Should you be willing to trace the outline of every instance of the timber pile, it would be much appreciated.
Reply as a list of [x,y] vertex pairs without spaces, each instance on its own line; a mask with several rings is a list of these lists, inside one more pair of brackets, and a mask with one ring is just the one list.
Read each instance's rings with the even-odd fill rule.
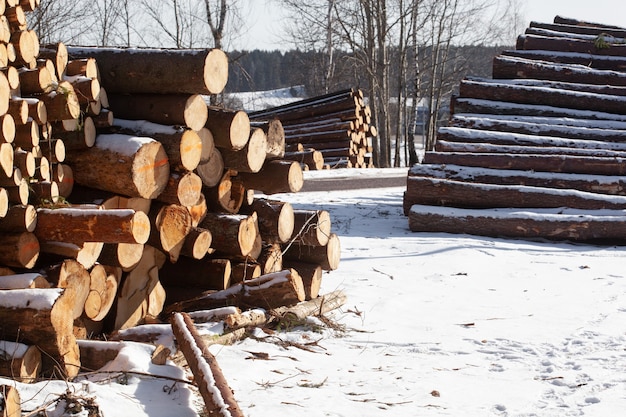
[[626,199],[623,176],[626,151],[626,29],[558,17],[550,24],[532,22],[526,32],[518,38],[516,50],[506,51],[493,59],[493,79],[463,79],[457,97],[452,98],[450,126],[439,129],[435,149],[426,153],[422,164],[411,167],[403,205],[412,231],[467,233],[478,235],[589,241],[625,240],[626,234],[624,227]]
[[[281,158],[285,144],[272,133],[278,129],[272,121],[252,128],[247,113],[208,105],[207,100],[224,89],[228,72],[226,55],[220,50],[170,50],[69,47],[63,44],[40,45],[35,33],[26,29],[24,11],[38,6],[35,0],[7,6],[0,1],[0,35],[5,37],[0,44],[0,163],[0,306],[2,338],[0,374],[30,383],[42,376],[74,377],[82,370],[95,370],[121,348],[103,341],[101,345],[85,342],[148,323],[168,323],[170,315],[195,306],[235,305],[239,312],[253,308],[279,309],[318,299],[323,270],[337,269],[340,256],[339,238],[331,230],[331,218],[324,210],[300,210],[268,196],[275,193],[300,191],[303,182],[301,164]],[[204,298],[221,301],[202,304]],[[254,189],[267,195],[254,196]],[[321,306],[311,314],[322,314]]]
[[248,114],[254,123],[265,123],[271,120],[279,120],[284,132],[285,150],[284,159],[299,161],[306,169],[317,170],[324,168],[352,167],[357,168],[372,167],[372,138],[377,135],[377,131],[371,120],[371,108],[365,104],[362,91],[357,89],[348,89],[317,96]]

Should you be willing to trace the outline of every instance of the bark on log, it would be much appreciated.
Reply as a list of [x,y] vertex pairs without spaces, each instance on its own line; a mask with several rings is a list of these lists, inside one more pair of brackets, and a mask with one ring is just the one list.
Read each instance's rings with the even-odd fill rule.
[[73,332],[73,325],[72,312],[75,307],[76,300],[65,289],[52,288],[48,289],[0,290],[0,314],[3,333],[12,339],[23,343],[36,345],[44,352],[42,371],[48,375],[59,372],[66,377],[71,378],[77,375],[80,368],[79,350]]
[[122,273],[121,269],[109,266],[99,264],[94,266],[90,272],[90,283],[88,296],[85,302],[84,313],[86,317],[93,321],[100,321],[104,319],[111,309],[116,297],[118,286],[118,281],[121,277]]
[[208,115],[206,123],[206,127],[210,130],[213,135],[215,146],[225,149],[229,149],[234,151],[243,149],[248,141],[251,132],[250,121],[247,113],[240,110],[233,110],[215,107],[208,107]]
[[87,149],[92,147],[95,145],[97,133],[96,127],[92,117],[86,116],[81,123],[74,126],[70,123],[57,122],[52,124],[52,130],[54,137],[61,139],[65,146],[66,151],[70,151]]
[[506,50],[501,53],[501,55],[536,60],[541,60],[551,62],[569,64],[578,64],[590,68],[601,70],[619,71],[623,72],[626,71],[626,58],[612,57],[597,55],[564,52],[558,51],[534,50]]
[[263,167],[267,152],[267,139],[263,130],[259,128],[252,128],[250,136],[244,147],[239,150],[234,151],[227,148],[220,148],[224,163],[226,168],[235,170],[239,172],[256,173]]
[[166,186],[169,176],[169,168],[168,159],[162,145],[154,139],[112,134],[114,135],[98,135],[95,146],[87,150],[67,154],[67,162],[72,168],[74,175],[75,182],[85,186],[133,197],[154,198],[160,194]]
[[166,262],[163,266],[160,272],[160,278],[161,282],[166,288],[175,287],[193,288],[196,295],[201,291],[214,290],[223,290],[229,287],[231,283],[231,276],[232,266],[230,260],[226,259],[216,259],[212,258],[194,259],[182,256],[176,264]]
[[412,231],[421,232],[446,232],[458,233],[459,229],[465,233],[483,236],[522,238],[542,238],[552,240],[566,240],[590,242],[609,241],[614,240],[623,241],[625,234],[623,213],[619,210],[613,216],[604,211],[596,214],[592,211],[572,211],[564,213],[562,208],[550,211],[507,209],[492,209],[484,210],[449,208],[416,205],[411,208],[409,216],[409,226]]
[[204,218],[208,210],[204,194],[201,194],[199,199],[194,205],[186,207],[189,212],[191,216],[192,222],[191,221],[192,227],[197,227]]
[[295,269],[301,277],[304,285],[306,300],[311,300],[318,297],[322,281],[322,275],[323,271],[320,265],[303,262],[293,261],[287,261],[284,266],[287,268]]
[[[487,143],[466,143],[454,141],[438,140],[437,141],[433,150],[437,152],[494,154],[515,154],[538,155],[549,155],[583,157],[610,158],[617,158],[624,159],[626,156],[626,152],[614,150],[599,150],[594,148],[580,147],[542,146],[539,144],[536,146],[523,144],[517,145],[510,145]],[[592,144],[588,142],[584,145]]]
[[170,94],[174,93],[201,94],[217,94],[221,93],[226,84],[228,76],[228,60],[226,54],[218,49],[177,49],[101,48],[69,47],[68,51],[71,57],[94,57],[98,62],[103,86],[112,93],[157,93]]
[[274,243],[272,244],[263,244],[262,249],[260,254],[257,258],[257,262],[261,265],[262,269],[262,273],[265,274],[282,271],[283,269],[282,250],[278,243]]
[[186,236],[185,241],[181,250],[181,255],[195,259],[201,259],[206,256],[210,248],[212,241],[212,237],[211,232],[205,229],[193,226],[189,234]]
[[199,201],[202,190],[202,181],[199,176],[192,172],[184,172],[180,173],[176,172],[172,172],[165,188],[156,198],[156,200],[166,203],[183,205],[184,206],[191,206]]
[[265,132],[267,139],[267,150],[266,159],[280,159],[283,157],[285,150],[285,132],[282,124],[279,119],[272,119],[266,122],[251,122],[251,127],[256,128],[261,128]]
[[143,253],[143,244],[109,243],[111,244],[104,244],[98,260],[101,264],[120,267],[123,271],[127,272],[136,266],[139,262]]
[[173,304],[166,308],[165,313],[170,314],[182,311],[202,310],[228,306],[237,306],[242,309],[257,308],[263,308],[268,309],[295,304],[305,299],[305,295],[302,280],[295,270],[286,270],[275,273],[266,274],[244,283],[236,284],[224,290],[202,295],[192,299]]
[[39,255],[39,242],[37,238],[33,233],[27,232],[21,233],[4,233],[3,238],[0,242],[0,264],[8,267],[23,268],[30,269],[34,267]]
[[[42,363],[41,352],[36,346],[30,346],[20,343],[2,340],[0,343],[0,375],[22,383],[29,383],[36,382],[40,375]],[[14,414],[9,413],[6,404],[7,401],[6,392],[2,393],[2,388],[0,388],[0,397],[2,397],[3,413],[4,416],[16,417],[20,416],[20,413]]]
[[30,205],[11,205],[8,209],[4,217],[0,218],[0,232],[34,232],[37,222],[37,212],[34,206]]
[[262,271],[260,265],[252,262],[238,262],[233,264],[232,263],[231,278],[231,285],[244,282],[252,279],[257,278],[262,275]]
[[63,81],[58,84],[55,90],[37,97],[46,105],[47,119],[51,122],[56,122],[68,119],[77,119],[80,115],[80,105],[73,87],[69,82]]
[[626,56],[626,46],[619,44],[609,43],[610,47],[607,48],[597,47],[595,42],[580,39],[576,39],[557,37],[552,37],[532,35],[521,35],[517,40],[518,49],[531,50],[554,50],[564,52],[574,52],[598,55],[619,56]]
[[285,193],[294,193],[300,191],[304,183],[302,168],[298,162],[292,161],[276,160],[267,161],[261,170],[257,174],[247,173],[240,173],[239,177],[243,182],[246,188],[260,191],[266,194]]
[[72,243],[49,241],[40,242],[40,257],[41,263],[53,263],[61,261],[65,259],[74,259],[87,269],[91,269],[98,260],[104,246],[103,242],[85,242],[79,245]]
[[297,260],[303,262],[318,264],[323,268],[321,269],[328,271],[337,269],[339,265],[341,255],[340,242],[339,238],[335,233],[331,233],[327,246],[316,246],[302,245],[295,243],[287,245],[282,259],[289,260]]
[[331,222],[329,213],[324,210],[308,210],[298,209],[294,211],[294,224],[293,233],[290,239],[295,243],[300,245],[315,246],[323,246],[327,245],[331,234]]
[[313,148],[309,148],[301,152],[285,152],[283,159],[290,161],[296,161],[302,164],[306,165],[312,170],[322,170],[324,163],[324,155],[319,151]]
[[64,289],[67,297],[70,297],[73,301],[73,307],[71,311],[72,320],[79,318],[82,314],[84,310],[85,302],[89,293],[90,279],[89,273],[85,267],[76,261],[71,259],[67,259],[59,263],[47,266],[43,272],[46,278],[53,287]]
[[54,44],[46,44],[40,46],[40,51],[39,58],[49,59],[53,60],[56,71],[56,75],[57,79],[62,79],[66,69],[68,61],[68,53],[67,48],[65,44],[61,42]]
[[201,162],[196,169],[196,173],[200,176],[204,185],[208,187],[213,187],[217,185],[221,179],[225,169],[223,158],[218,148],[214,148],[209,158],[206,162]]
[[114,122],[115,129],[121,133],[136,136],[149,137],[156,140],[162,144],[168,157],[171,169],[183,171],[192,171],[198,166],[202,153],[202,141],[199,135],[195,131],[174,126],[164,125],[148,122],[144,120],[125,120],[117,118]]
[[44,276],[38,273],[20,273],[22,274],[2,275],[0,277],[0,290],[18,289],[39,288],[50,288],[51,284],[46,280]]
[[310,316],[322,316],[343,306],[347,300],[347,298],[344,292],[340,290],[337,290],[332,292],[301,303],[299,303],[291,307],[276,309],[273,312],[278,314],[281,321],[289,322],[300,321],[305,319]]
[[57,241],[81,244],[85,242],[126,243],[141,244],[146,243],[150,234],[150,225],[149,220],[145,213],[127,209],[100,209],[60,208],[54,209],[40,208],[37,212],[37,226],[34,234],[42,241]]
[[215,358],[211,353],[198,333],[191,319],[185,314],[175,314],[171,320],[172,330],[181,349],[191,369],[205,403],[209,415],[218,415],[224,417],[243,417],[243,413],[240,409],[228,384]]
[[245,257],[252,251],[258,232],[257,214],[248,215],[236,215],[222,214],[209,212],[198,226],[204,228],[211,232],[213,238],[212,243],[213,248],[222,253]]
[[258,219],[259,231],[265,242],[270,243],[285,243],[292,237],[295,226],[295,218],[293,206],[289,203],[280,201],[260,198],[261,199],[255,199],[251,205],[244,205],[240,211],[243,214],[248,214],[257,213]]
[[236,176],[238,172],[228,169],[224,173],[221,179],[217,185],[213,187],[204,187],[203,193],[207,207],[210,211],[225,213],[235,214],[239,212],[244,200],[245,192],[245,188],[240,180]]

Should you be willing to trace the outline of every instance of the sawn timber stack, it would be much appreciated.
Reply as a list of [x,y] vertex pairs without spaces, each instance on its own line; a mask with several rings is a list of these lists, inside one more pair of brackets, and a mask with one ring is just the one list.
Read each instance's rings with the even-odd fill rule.
[[626,153],[626,51],[623,46],[626,31],[622,28],[562,18],[557,16],[551,24],[532,22],[524,34],[518,37],[516,50],[504,52],[493,59],[493,77],[489,79],[468,78],[461,81],[458,96],[452,98],[450,125],[439,129],[435,147],[425,153],[423,161],[409,170],[403,208],[412,231],[463,233],[490,236],[595,242],[626,241],[626,230],[623,226],[626,216],[626,192],[623,179]]

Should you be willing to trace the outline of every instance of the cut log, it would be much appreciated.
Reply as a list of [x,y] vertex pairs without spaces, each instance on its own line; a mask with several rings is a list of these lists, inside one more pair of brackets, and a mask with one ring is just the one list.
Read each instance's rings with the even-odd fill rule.
[[95,145],[97,133],[95,124],[92,117],[85,116],[82,122],[73,129],[68,131],[66,128],[71,128],[72,126],[65,125],[65,128],[62,122],[59,122],[52,124],[52,129],[54,137],[62,140],[65,146],[66,151],[81,150],[90,148]]
[[516,57],[534,60],[541,60],[551,62],[569,64],[577,64],[600,70],[621,71],[626,71],[626,58],[617,57],[557,51],[541,50],[505,50],[500,54],[507,56]]
[[237,306],[243,309],[256,308],[270,309],[295,304],[305,299],[305,295],[302,280],[295,270],[285,270],[275,273],[263,275],[255,279],[231,286],[227,289],[199,296],[195,298],[173,304],[166,308],[166,314],[184,311],[203,310],[227,306]]
[[202,153],[202,140],[198,134],[192,130],[174,126],[162,125],[141,120],[125,120],[117,118],[114,122],[114,127],[121,133],[136,136],[150,137],[156,140],[162,144],[168,157],[171,169],[175,170],[190,171],[194,170],[198,165],[200,161]]
[[160,281],[166,288],[175,287],[193,288],[193,293],[197,294],[202,291],[213,290],[223,290],[229,287],[231,283],[231,275],[232,267],[231,262],[227,259],[216,259],[212,258],[194,259],[187,257],[181,257],[176,264],[166,262],[163,266],[160,272]]
[[291,268],[296,270],[302,279],[305,291],[306,300],[311,300],[317,298],[319,294],[322,281],[322,275],[323,271],[321,266],[319,265],[309,263],[294,261],[289,261],[283,266],[286,268]]
[[0,232],[34,232],[37,222],[37,212],[34,206],[30,205],[11,205],[8,209],[4,217],[0,218]]
[[197,94],[158,94],[134,94],[130,95],[108,94],[111,108],[114,109],[116,117],[133,120],[143,120],[164,125],[182,125],[196,131],[204,127],[207,120],[208,113],[206,104],[201,96]]
[[283,259],[288,260],[296,260],[320,265],[322,269],[328,271],[337,269],[339,265],[341,255],[340,242],[339,238],[335,233],[331,233],[327,246],[316,246],[302,245],[295,243],[288,245],[283,255]]
[[98,260],[99,263],[109,266],[114,266],[122,268],[122,270],[127,272],[136,266],[139,262],[143,253],[143,244],[138,244],[118,243],[120,244],[111,243],[109,244],[104,244]]
[[199,201],[202,190],[202,180],[198,175],[192,172],[185,172],[181,173],[177,172],[172,172],[165,188],[156,198],[157,201],[173,204],[179,204],[185,206],[191,206]]
[[247,113],[239,110],[231,110],[212,106],[208,108],[208,116],[206,126],[213,135],[215,146],[225,149],[229,149],[234,151],[243,149],[248,141],[251,132],[250,121]]
[[257,174],[245,173],[240,173],[239,176],[243,182],[246,188],[260,191],[266,194],[285,193],[292,193],[300,191],[304,183],[302,168],[298,162],[292,161],[272,160],[266,162],[261,170]]
[[0,290],[18,289],[39,288],[50,288],[51,284],[46,280],[44,276],[38,273],[20,273],[22,274],[8,275],[0,275]]
[[60,208],[54,209],[40,208],[37,212],[38,219],[35,234],[41,241],[57,241],[81,244],[85,242],[126,243],[146,243],[150,234],[150,225],[149,220],[145,213],[127,209],[94,209],[72,208]]
[[254,199],[251,205],[245,206],[239,211],[243,214],[251,214],[256,211],[258,218],[259,230],[264,241],[268,243],[285,243],[292,237],[295,226],[295,219],[293,206],[287,202],[260,198]]
[[60,371],[65,377],[71,378],[77,375],[80,367],[79,352],[73,332],[73,323],[72,314],[76,300],[71,296],[66,295],[67,290],[56,288],[48,289],[0,290],[0,315],[4,334],[14,340],[23,343],[35,345],[44,352],[42,370],[47,376]]
[[40,243],[41,260],[47,262],[57,262],[64,259],[74,259],[87,269],[91,268],[98,260],[104,246],[103,242],[85,242],[79,245],[72,243],[48,241],[44,241]]
[[238,213],[244,201],[245,193],[245,188],[241,181],[236,176],[238,172],[228,169],[224,173],[221,179],[217,185],[213,187],[204,187],[203,192],[207,207],[210,211],[234,214]]
[[293,323],[303,320],[310,316],[322,316],[343,306],[347,300],[347,298],[344,292],[340,290],[337,290],[319,297],[299,303],[291,307],[275,309],[272,313],[276,313],[281,321]]
[[75,260],[67,259],[59,263],[45,267],[43,274],[53,287],[65,289],[66,297],[73,299],[71,312],[72,320],[78,319],[82,315],[89,292],[90,288],[90,275],[86,268]]
[[0,116],[0,142],[5,143],[13,143],[15,136],[15,122],[12,116],[8,114]]
[[67,200],[73,191],[74,183],[73,170],[69,165],[63,164],[57,164],[53,172],[52,176],[51,181],[57,184],[60,198],[61,197]]
[[314,246],[323,246],[327,245],[331,234],[331,222],[329,213],[324,210],[308,210],[298,209],[294,211],[294,225],[292,237],[290,237],[293,242],[301,245]]
[[94,57],[98,62],[103,86],[110,92],[119,93],[157,93],[170,94],[174,93],[201,94],[217,94],[221,93],[226,84],[228,76],[228,60],[226,54],[218,49],[179,49],[101,48],[69,47],[68,51],[71,57]]
[[90,272],[90,283],[88,296],[85,302],[84,313],[86,317],[93,321],[100,321],[104,319],[111,309],[116,297],[118,286],[118,281],[122,274],[121,268],[109,267],[99,264],[94,266]]
[[[593,144],[589,142],[582,143],[582,147],[541,146],[541,143],[537,146],[523,144],[515,145],[510,145],[487,143],[468,143],[453,141],[438,140],[435,145],[434,151],[439,152],[462,153],[501,154],[553,155],[560,156],[607,158],[617,158],[624,159],[626,156],[626,152],[615,150],[600,150],[584,146]],[[562,144],[569,140],[561,140]]]
[[77,340],[80,352],[81,362],[81,367],[84,371],[91,372],[96,371],[104,367],[108,363],[116,358],[122,349],[128,345],[122,341],[81,340]]
[[2,413],[3,417],[17,417],[22,415],[21,404],[21,398],[18,390],[15,386],[9,385],[0,385],[0,397],[2,398],[3,408]]
[[201,140],[201,146],[202,150],[200,160],[200,162],[207,162],[210,158],[213,151],[215,149],[215,145],[213,135],[208,128],[205,127],[196,132]]
[[192,222],[192,227],[197,227],[204,218],[208,210],[204,194],[201,194],[199,199],[194,205],[186,207],[189,212],[191,216]]
[[257,262],[261,265],[262,269],[262,273],[265,274],[276,272],[283,270],[282,251],[281,247],[277,242],[272,244],[263,244],[262,249],[260,254],[257,258]]
[[266,159],[280,159],[283,157],[285,150],[285,132],[282,124],[279,119],[274,118],[266,122],[251,122],[251,127],[256,128],[261,128],[265,132],[267,139],[267,150]]
[[[36,382],[40,374],[42,364],[41,351],[35,346],[29,346],[21,343],[17,343],[9,341],[0,341],[0,375],[24,383],[29,383]],[[12,415],[6,407],[7,400],[8,400],[6,391],[3,392],[3,388],[0,388],[0,395],[3,405],[2,416],[18,417],[22,414],[18,413]]]
[[34,267],[39,255],[39,242],[37,238],[33,233],[27,232],[21,233],[4,233],[3,238],[0,242],[0,265],[11,267],[30,269]]
[[241,150],[234,151],[227,148],[220,148],[225,167],[240,172],[257,173],[263,166],[267,152],[267,139],[263,130],[259,128],[253,128],[246,144]]
[[320,151],[310,148],[300,152],[285,152],[283,159],[290,161],[294,161],[307,165],[310,169],[315,170],[319,170],[323,168],[324,162],[324,155]]
[[473,209],[449,208],[416,205],[411,208],[409,216],[409,226],[412,231],[421,232],[432,232],[457,233],[460,229],[465,233],[483,236],[522,238],[541,238],[553,240],[594,241],[624,240],[626,232],[623,228],[624,222],[623,211],[599,211],[569,210],[561,208],[555,210],[525,209],[489,209],[485,210]]
[[196,173],[200,176],[204,185],[208,187],[213,187],[217,185],[221,179],[225,169],[224,166],[224,162],[220,151],[216,148],[214,148],[209,158],[206,162],[201,162],[196,169]]
[[111,135],[98,135],[95,146],[87,150],[74,152],[67,155],[67,162],[72,168],[74,175],[75,182],[85,186],[133,197],[154,198],[160,194],[166,186],[169,176],[169,168],[168,159],[162,145],[153,139],[142,137],[136,137],[125,135],[113,134]]
[[195,259],[201,259],[206,256],[210,248],[212,241],[212,237],[211,232],[205,229],[197,227],[192,227],[190,233],[185,237],[185,241],[181,250],[181,255]]
[[179,346],[185,357],[191,369],[203,399],[209,415],[218,415],[222,417],[243,417],[243,413],[240,409],[228,384],[215,358],[210,352],[203,340],[199,335],[188,315],[176,314],[171,319],[172,330]]
[[54,44],[46,44],[40,46],[40,51],[39,58],[49,59],[53,60],[56,71],[56,76],[58,79],[62,79],[65,73],[68,61],[68,53],[66,45],[61,42]]
[[259,232],[258,229],[257,216],[254,212],[251,216],[244,215],[222,214],[209,212],[198,226],[210,231],[212,235],[212,247],[222,253],[245,257],[251,252],[254,246],[255,240]]
[[626,56],[626,46],[619,44],[610,43],[610,47],[606,48],[598,48],[594,42],[586,40],[557,37],[552,37],[532,35],[523,35],[518,38],[517,44],[519,49],[530,50],[554,50],[564,52],[574,52],[598,55],[619,56]]
[[151,226],[151,231],[148,243],[157,248],[162,250],[167,253],[171,262],[176,262],[183,247],[186,236],[190,233],[192,228],[191,221],[191,216],[188,210],[183,206],[175,204],[153,204],[149,215]]
[[73,86],[69,82],[63,81],[58,84],[55,90],[37,97],[46,105],[47,119],[51,122],[56,122],[68,119],[77,119],[80,115],[80,105]]
[[231,285],[257,278],[262,275],[261,266],[255,263],[251,262],[238,262],[233,264],[232,263],[231,280]]

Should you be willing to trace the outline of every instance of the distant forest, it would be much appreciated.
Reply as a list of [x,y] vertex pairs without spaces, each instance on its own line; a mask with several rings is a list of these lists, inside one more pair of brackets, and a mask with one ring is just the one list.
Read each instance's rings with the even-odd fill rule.
[[[230,63],[227,89],[228,93],[254,91],[261,91],[303,85],[310,96],[324,93],[324,77],[323,70],[326,57],[325,53],[296,50],[291,50],[286,52],[253,50],[254,51],[233,51],[229,53]],[[451,48],[451,59],[454,63],[449,69],[455,73],[448,75],[459,81],[451,83],[456,85],[464,76],[490,77],[492,70],[492,58],[511,46],[464,46]],[[345,53],[337,53],[335,60],[335,71],[329,91],[333,91],[351,87],[366,88],[368,78],[363,69],[354,67],[354,61]],[[429,55],[428,48],[423,48],[424,58]],[[423,59],[419,61],[424,65],[427,60]],[[394,80],[393,73],[389,79]]]

